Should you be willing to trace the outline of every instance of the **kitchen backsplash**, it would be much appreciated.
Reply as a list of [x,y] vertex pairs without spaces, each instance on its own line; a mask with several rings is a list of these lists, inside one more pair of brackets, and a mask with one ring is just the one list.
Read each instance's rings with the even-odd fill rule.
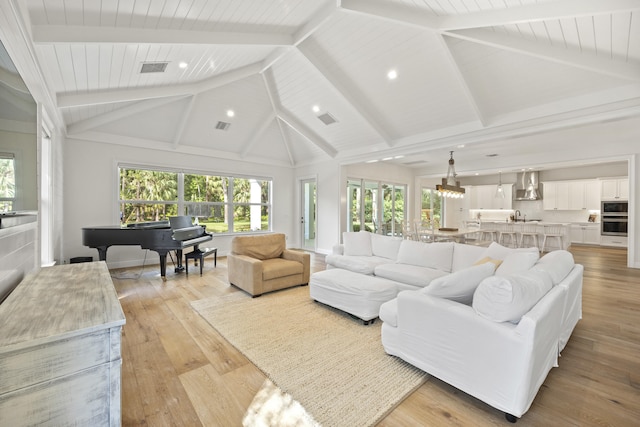
[[544,210],[542,200],[538,201],[514,201],[512,206],[514,210],[519,210],[523,218],[525,214],[527,219],[540,219],[546,222],[569,222],[573,223],[578,222],[588,222],[590,214],[596,214],[596,222],[600,222],[600,211],[589,211],[549,210]]

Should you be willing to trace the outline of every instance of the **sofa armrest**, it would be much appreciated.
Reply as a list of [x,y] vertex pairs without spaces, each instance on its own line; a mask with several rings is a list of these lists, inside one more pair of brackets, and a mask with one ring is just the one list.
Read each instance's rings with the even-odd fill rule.
[[344,244],[335,244],[332,248],[332,254],[340,255],[344,255]]
[[263,264],[261,260],[244,255],[228,254],[227,256],[228,278],[230,283],[246,291],[252,295],[258,295],[263,293],[262,285],[263,283],[262,273],[263,269]]
[[300,262],[303,266],[303,283],[309,283],[310,275],[310,254],[306,252],[298,250],[293,250],[285,249],[282,254],[282,258],[293,261]]
[[395,353],[410,363],[501,410],[518,417],[527,411],[540,386],[553,366],[557,366],[558,337],[563,309],[564,289],[552,288],[521,320],[517,325],[507,322],[495,322],[477,315],[472,307],[452,301],[423,294],[418,291],[403,291],[398,294],[397,325],[398,336]]

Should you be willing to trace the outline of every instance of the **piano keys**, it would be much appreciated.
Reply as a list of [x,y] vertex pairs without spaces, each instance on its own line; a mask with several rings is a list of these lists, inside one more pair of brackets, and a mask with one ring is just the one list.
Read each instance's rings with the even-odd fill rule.
[[199,226],[189,227],[177,230],[172,229],[168,221],[162,221],[149,223],[133,224],[126,227],[108,226],[82,227],[82,243],[86,246],[97,249],[100,260],[106,261],[108,248],[111,246],[126,245],[139,246],[143,249],[153,250],[159,254],[160,260],[161,277],[166,281],[166,256],[169,251],[177,251],[177,263],[176,272],[183,270],[182,261],[182,250],[192,246],[196,248],[198,244],[212,240],[212,235],[205,232],[203,227]]

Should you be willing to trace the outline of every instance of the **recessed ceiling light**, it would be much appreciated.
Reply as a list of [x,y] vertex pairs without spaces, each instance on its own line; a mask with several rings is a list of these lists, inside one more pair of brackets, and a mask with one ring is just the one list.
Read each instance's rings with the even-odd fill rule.
[[391,160],[394,158],[392,157],[385,157],[387,158],[383,158],[382,161],[386,161]]
[[396,70],[394,69],[393,69],[388,72],[387,76],[389,80],[394,80],[396,79],[398,75]]
[[184,69],[188,67],[188,64],[185,62],[181,62],[178,64],[179,68]]
[[228,117],[234,117],[235,115],[234,111],[232,110],[227,110],[226,114],[227,114]]
[[463,144],[459,144],[461,145],[457,145],[457,148],[463,148],[466,146]]
[[314,105],[312,108],[313,112],[318,113],[320,111],[320,107],[318,105]]
[[404,158],[404,155],[398,155],[393,158],[396,159]]
[[377,159],[373,159],[373,160],[366,161],[366,163],[375,163],[379,161]]

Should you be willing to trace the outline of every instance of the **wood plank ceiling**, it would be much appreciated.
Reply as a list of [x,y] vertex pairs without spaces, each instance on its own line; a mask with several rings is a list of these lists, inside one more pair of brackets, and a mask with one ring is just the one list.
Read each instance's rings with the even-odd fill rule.
[[[635,0],[341,0],[118,0],[30,0],[16,3],[34,43],[34,52],[70,137],[194,152],[226,158],[262,162],[266,158],[275,164],[294,167],[330,159],[349,162],[396,156],[396,162],[418,167],[432,153],[438,153],[438,162],[444,163],[441,153],[457,143],[471,144],[531,131],[531,127],[568,119],[590,121],[594,113],[625,114],[622,104],[637,113],[640,105],[640,2]],[[140,73],[143,63],[168,62],[164,73]],[[337,122],[326,126],[318,117],[328,112]],[[218,122],[231,123],[227,130],[216,130]],[[395,81],[386,77],[390,69],[398,72]]]

